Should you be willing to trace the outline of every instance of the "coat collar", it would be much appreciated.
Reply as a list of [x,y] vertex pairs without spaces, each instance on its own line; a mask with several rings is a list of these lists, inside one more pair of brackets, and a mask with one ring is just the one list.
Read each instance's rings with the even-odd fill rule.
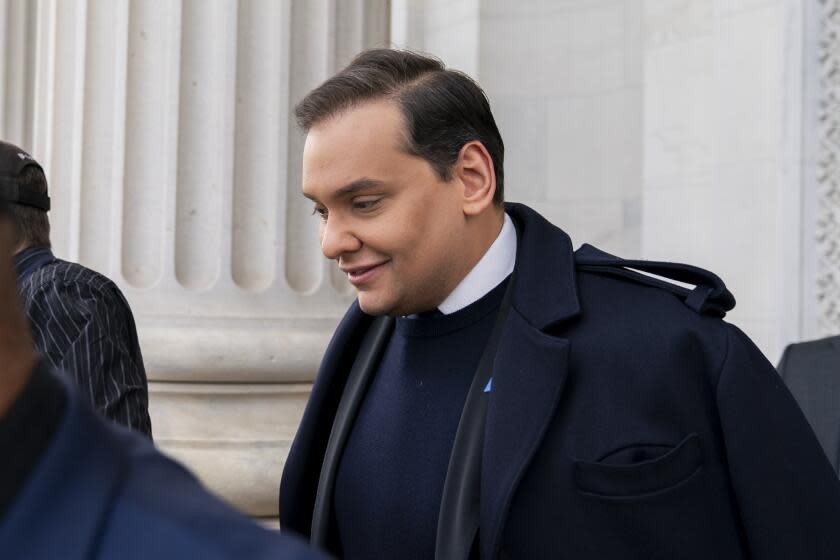
[[516,203],[505,203],[506,211],[511,216],[518,231],[518,243],[515,273],[516,277],[513,298],[513,306],[529,324],[538,330],[543,331],[555,323],[580,313],[572,242],[568,235],[527,206]]
[[18,278],[18,283],[22,282],[30,275],[42,266],[56,259],[48,246],[32,246],[15,255],[14,260],[14,265]]

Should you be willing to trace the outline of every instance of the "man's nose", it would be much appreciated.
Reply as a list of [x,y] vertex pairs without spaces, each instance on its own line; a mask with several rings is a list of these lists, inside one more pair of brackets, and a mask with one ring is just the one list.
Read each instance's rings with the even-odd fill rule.
[[346,224],[336,217],[331,216],[321,225],[321,248],[323,255],[329,259],[338,259],[342,254],[351,253],[357,251],[361,248],[361,240],[348,228]]

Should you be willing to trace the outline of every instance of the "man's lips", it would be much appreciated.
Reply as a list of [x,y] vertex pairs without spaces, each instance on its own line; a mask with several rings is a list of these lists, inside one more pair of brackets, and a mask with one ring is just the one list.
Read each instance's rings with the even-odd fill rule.
[[352,284],[357,287],[366,283],[373,279],[381,270],[387,261],[384,262],[362,266],[346,267],[341,267],[341,270],[345,273]]

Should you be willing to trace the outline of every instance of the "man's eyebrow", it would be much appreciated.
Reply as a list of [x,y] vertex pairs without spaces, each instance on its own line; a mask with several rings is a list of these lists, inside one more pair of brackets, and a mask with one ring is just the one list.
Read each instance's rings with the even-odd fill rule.
[[361,178],[346,185],[336,190],[332,196],[336,198],[343,197],[363,191],[383,187],[384,183],[380,181],[368,178]]
[[[383,187],[385,183],[378,180],[367,178],[361,178],[341,187],[332,193],[330,194],[330,198],[340,198],[355,194],[364,191]],[[315,200],[314,197],[304,193],[305,197]]]

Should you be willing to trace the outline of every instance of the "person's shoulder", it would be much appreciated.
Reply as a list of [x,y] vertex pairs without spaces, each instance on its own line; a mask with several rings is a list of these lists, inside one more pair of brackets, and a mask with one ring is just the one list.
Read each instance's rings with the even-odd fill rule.
[[607,253],[585,243],[574,254],[578,282],[582,297],[586,297],[588,290],[615,305],[628,305],[632,302],[651,311],[723,319],[735,306],[735,298],[718,276],[712,272],[693,265],[671,262],[624,259]]
[[[611,353],[623,360],[634,359],[648,368],[654,363],[669,371],[688,371],[699,365],[701,370],[714,377],[724,363],[734,327],[722,319],[735,306],[735,300],[720,278],[706,270],[685,264],[624,259],[609,254],[585,244],[574,254],[578,298],[580,306],[580,319],[570,327],[569,336],[577,337],[581,346]],[[681,376],[669,375],[671,381],[678,381]]]
[[56,259],[33,273],[33,277],[37,276],[44,280],[48,279],[55,283],[59,283],[71,285],[83,285],[98,290],[106,290],[117,289],[115,283],[109,278],[103,274],[97,271],[75,262]]
[[26,283],[24,290],[29,298],[35,298],[58,294],[66,301],[70,302],[81,299],[90,304],[97,304],[112,309],[120,309],[127,306],[127,302],[122,292],[115,282],[103,274],[78,263],[56,259],[54,261],[43,266],[31,274]]
[[[213,495],[184,467],[157,451],[150,442],[117,426],[107,426],[112,443],[124,457],[125,475],[110,512],[107,529],[102,536],[102,557],[118,556],[124,558],[180,558],[184,557],[217,558],[312,558],[317,557],[306,544],[293,537],[263,528]],[[127,556],[124,552],[129,549],[133,552]]]
[[798,342],[790,344],[785,351],[806,354],[815,352],[828,351],[840,351],[840,335],[836,335],[817,339]]
[[779,367],[780,372],[787,376],[790,369],[796,369],[805,366],[815,360],[822,360],[826,359],[833,360],[835,356],[840,355],[840,335],[836,335],[817,339],[799,342],[788,345],[785,349],[780,360]]
[[91,411],[68,380],[42,369],[43,379],[66,396],[60,422],[0,526],[0,548],[9,558],[196,558],[219,559],[258,558],[314,558],[314,553],[301,541],[260,527],[210,493],[183,467],[162,455],[147,439],[123,427],[109,423]]

